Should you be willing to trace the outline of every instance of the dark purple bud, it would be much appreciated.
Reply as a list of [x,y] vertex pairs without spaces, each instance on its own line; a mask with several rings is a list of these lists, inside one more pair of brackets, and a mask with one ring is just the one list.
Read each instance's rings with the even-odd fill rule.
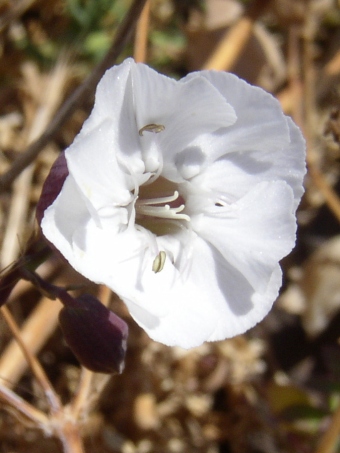
[[124,364],[128,331],[128,327],[125,322],[102,304],[94,297],[90,295],[83,295],[74,300],[70,295],[65,301],[61,298],[65,305],[60,312],[59,317],[59,321],[65,338],[68,345],[81,364],[92,371],[103,373],[121,373],[124,368]]
[[68,171],[67,164],[64,152],[62,152],[53,165],[47,178],[43,186],[42,192],[36,208],[36,216],[39,224],[39,226],[44,215],[44,211],[52,204],[59,194],[61,190],[65,180],[68,175]]

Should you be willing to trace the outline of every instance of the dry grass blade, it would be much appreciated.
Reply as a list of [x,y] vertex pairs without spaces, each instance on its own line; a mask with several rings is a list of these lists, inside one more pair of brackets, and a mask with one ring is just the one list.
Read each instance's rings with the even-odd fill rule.
[[11,200],[11,204],[8,216],[7,223],[2,246],[1,255],[1,268],[4,268],[11,264],[17,257],[20,249],[20,241],[22,238],[23,232],[26,226],[26,222],[28,210],[30,189],[32,182],[32,178],[34,170],[33,165],[29,165],[20,175],[13,186],[13,194]]
[[134,58],[136,62],[140,62],[145,63],[147,54],[148,32],[150,11],[150,0],[147,0],[141,15],[137,23],[134,46]]
[[[23,131],[24,139],[23,147],[36,139],[44,130],[55,113],[62,100],[64,89],[68,79],[68,63],[62,56],[55,67],[49,75],[45,76],[39,73],[34,66],[30,64],[26,64],[23,69],[24,75],[24,79],[23,83],[27,101],[26,111],[32,111],[32,118],[27,118],[26,122],[28,125],[27,129]],[[34,165],[30,165],[20,175],[13,187],[13,192],[6,230],[3,241],[1,257],[1,266],[5,267],[15,260],[19,252],[20,245],[18,238],[22,238],[25,229],[30,200],[30,190],[34,169]]]
[[[21,330],[20,336],[22,341],[32,354],[36,354],[45,343],[47,339],[54,331],[58,321],[58,315],[61,305],[58,301],[52,301],[44,297],[39,304],[34,310],[28,319],[24,324]],[[18,382],[27,367],[27,364],[21,349],[15,340],[12,340],[6,348],[0,358],[0,375],[4,385],[13,386]]]

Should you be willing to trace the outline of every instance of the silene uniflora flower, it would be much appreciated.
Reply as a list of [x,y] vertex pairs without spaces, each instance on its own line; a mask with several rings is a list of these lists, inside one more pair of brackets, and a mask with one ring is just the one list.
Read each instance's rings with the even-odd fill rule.
[[302,182],[305,171],[304,141],[298,128],[282,113],[279,103],[262,89],[251,86],[234,75],[222,72],[208,71],[195,72],[178,81],[159,74],[146,66],[129,59],[107,71],[98,85],[93,111],[72,144],[58,160],[45,184],[38,209],[38,215],[44,235],[62,254],[76,270],[92,281],[107,285],[123,299],[134,319],[152,338],[168,345],[177,345],[187,348],[199,345],[205,341],[221,340],[244,332],[258,322],[267,314],[278,294],[282,279],[279,261],[291,251],[295,242],[296,225],[295,212],[303,192]]

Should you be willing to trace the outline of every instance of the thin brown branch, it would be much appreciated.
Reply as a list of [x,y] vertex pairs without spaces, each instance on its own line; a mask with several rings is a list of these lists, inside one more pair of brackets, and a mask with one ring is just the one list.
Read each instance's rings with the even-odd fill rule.
[[58,411],[61,407],[60,401],[53,388],[47,376],[36,357],[33,355],[22,339],[20,330],[12,315],[7,307],[3,306],[1,310],[3,316],[22,352],[25,358],[37,380],[41,386],[48,401],[52,412]]
[[84,453],[82,438],[80,432],[80,428],[78,423],[72,420],[68,420],[67,414],[63,412],[63,417],[61,425],[55,430],[55,434],[58,438],[62,444],[64,453]]
[[67,100],[58,111],[42,135],[28,147],[26,151],[19,156],[7,172],[0,176],[0,193],[9,188],[18,175],[34,160],[44,147],[56,134],[61,127],[81,103],[85,99],[93,95],[95,88],[106,69],[114,63],[126,44],[130,38],[140,14],[147,0],[134,0],[129,10],[117,30],[113,44],[101,62],[96,66],[92,72]]
[[11,390],[1,385],[0,386],[0,399],[6,403],[12,408],[16,409],[19,413],[23,414],[26,418],[30,420],[39,428],[45,432],[45,434],[52,434],[48,428],[50,425],[48,417],[42,412],[31,405],[25,401]]
[[[20,336],[28,349],[34,354],[41,348],[50,334],[54,331],[58,321],[58,315],[61,304],[57,301],[52,301],[44,297],[39,305],[33,311],[29,318],[22,327]],[[20,378],[27,367],[27,363],[21,349],[16,341],[12,340],[1,355],[0,362],[0,377],[7,386],[15,385]]]

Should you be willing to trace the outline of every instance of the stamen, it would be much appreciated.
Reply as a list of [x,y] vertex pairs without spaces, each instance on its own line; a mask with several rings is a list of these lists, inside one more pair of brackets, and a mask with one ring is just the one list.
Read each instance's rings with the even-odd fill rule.
[[185,214],[178,214],[185,209],[185,205],[182,205],[176,208],[172,208],[168,205],[160,206],[152,206],[139,204],[136,208],[137,213],[148,216],[162,218],[170,219],[183,220],[190,221],[190,217]]
[[[141,215],[159,218],[169,219],[182,220],[190,221],[190,217],[185,214],[180,214],[184,209],[186,205],[182,204],[180,206],[174,207],[169,204],[163,204],[166,203],[171,203],[175,201],[179,198],[179,194],[176,190],[172,196],[155,198],[153,199],[138,199],[135,206],[137,215]],[[160,206],[153,206],[155,205],[162,205]]]
[[141,203],[144,205],[152,205],[157,204],[170,203],[175,200],[178,199],[179,195],[178,191],[175,191],[173,195],[172,196],[164,197],[149,199],[145,199],[141,200]]
[[165,128],[165,126],[164,125],[151,123],[143,127],[139,130],[139,135],[142,136],[143,136],[143,132],[145,131],[157,133],[162,132]]
[[153,262],[152,270],[156,273],[160,272],[164,267],[166,258],[166,253],[165,251],[161,251],[156,257]]

